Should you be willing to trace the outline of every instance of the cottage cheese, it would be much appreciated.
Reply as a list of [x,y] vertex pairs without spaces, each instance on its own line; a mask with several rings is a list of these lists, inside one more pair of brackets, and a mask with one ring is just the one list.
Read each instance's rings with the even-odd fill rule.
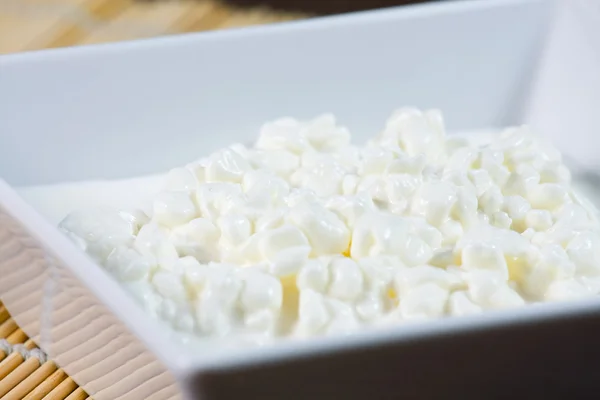
[[348,333],[364,327],[522,306],[528,303],[594,296],[600,292],[600,229],[595,208],[572,189],[570,172],[563,164],[559,152],[530,133],[525,126],[474,139],[446,135],[440,112],[400,109],[389,118],[382,132],[362,147],[351,144],[349,131],[327,114],[305,123],[287,117],[264,125],[254,146],[235,144],[198,161],[169,172],[151,202],[136,209],[95,208],[69,214],[59,228],[128,289],[150,313],[170,323],[176,330],[201,337],[247,337],[263,340],[279,337]]

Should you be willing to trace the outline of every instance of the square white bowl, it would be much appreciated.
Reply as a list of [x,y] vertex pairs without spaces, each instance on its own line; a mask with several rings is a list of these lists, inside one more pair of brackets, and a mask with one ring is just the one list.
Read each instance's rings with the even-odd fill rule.
[[[499,127],[528,121],[543,126],[553,101],[541,108],[531,97],[549,90],[545,82],[557,75],[538,63],[552,53],[546,43],[553,2],[542,0],[492,0],[445,2],[221,32],[194,34],[141,41],[11,55],[0,57],[0,177],[0,264],[0,297],[21,327],[97,400],[192,398],[221,399],[242,396],[249,398],[387,398],[463,396],[481,398],[520,390],[522,394],[553,388],[553,395],[574,384],[575,369],[580,390],[595,380],[597,372],[572,366],[584,350],[563,343],[585,343],[599,327],[600,300],[533,306],[510,312],[495,312],[471,318],[453,318],[342,337],[280,343],[264,348],[190,350],[171,338],[172,333],[146,315],[110,277],[56,230],[53,224],[17,195],[15,188],[81,180],[122,178],[166,170],[234,142],[248,141],[262,122],[286,114],[304,119],[325,111],[334,112],[359,141],[376,131],[389,112],[402,105],[441,108],[452,131]],[[591,97],[567,115],[592,126],[586,112],[596,105]],[[563,150],[571,151],[567,140],[557,134]],[[600,356],[598,349],[586,348],[588,356]],[[550,131],[562,126],[554,120]]]

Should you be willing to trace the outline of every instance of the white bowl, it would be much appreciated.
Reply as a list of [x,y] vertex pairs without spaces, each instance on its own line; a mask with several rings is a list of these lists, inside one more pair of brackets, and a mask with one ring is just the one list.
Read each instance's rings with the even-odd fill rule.
[[[568,154],[587,150],[568,146],[577,138],[552,133],[565,125],[547,118],[548,110],[561,106],[559,101],[530,102],[535,93],[548,93],[557,74],[539,55],[552,53],[546,43],[552,4],[543,0],[493,0],[444,2],[222,32],[193,34],[140,41],[11,55],[0,57],[0,176],[0,274],[0,297],[19,324],[50,356],[97,400],[191,398],[215,399],[244,398],[374,398],[491,397],[520,390],[520,394],[537,394],[541,387],[559,395],[562,388],[587,389],[598,373],[582,367],[582,353],[591,358],[600,355],[594,344],[600,327],[600,300],[531,306],[519,310],[399,326],[389,330],[363,332],[350,337],[323,338],[301,342],[285,341],[265,348],[221,349],[209,345],[202,349],[190,349],[176,341],[161,324],[147,316],[111,278],[56,230],[54,225],[17,195],[14,188],[104,178],[120,178],[163,171],[236,141],[248,141],[263,121],[285,115],[305,118],[330,110],[361,140],[371,134],[394,108],[405,105],[441,108],[452,131],[499,127],[528,121],[548,128]],[[587,129],[597,126],[587,112],[597,105],[597,93],[566,111],[565,118]],[[569,87],[584,87],[589,83],[574,73]]]

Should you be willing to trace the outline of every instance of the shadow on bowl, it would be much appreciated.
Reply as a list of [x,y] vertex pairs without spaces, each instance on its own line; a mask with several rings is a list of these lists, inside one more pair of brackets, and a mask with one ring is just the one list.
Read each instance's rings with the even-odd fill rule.
[[230,4],[243,7],[266,6],[276,10],[308,13],[320,15],[334,14],[339,13],[368,10],[409,4],[413,4],[427,2],[427,0],[331,0],[224,0]]
[[[442,1],[440,0],[218,0],[218,2],[243,8],[266,8],[278,11],[303,13],[308,14],[325,15],[357,11],[370,10],[395,6],[428,2],[429,1]],[[173,0],[139,0],[148,2],[171,1]],[[213,0],[190,0],[188,1],[204,2]]]

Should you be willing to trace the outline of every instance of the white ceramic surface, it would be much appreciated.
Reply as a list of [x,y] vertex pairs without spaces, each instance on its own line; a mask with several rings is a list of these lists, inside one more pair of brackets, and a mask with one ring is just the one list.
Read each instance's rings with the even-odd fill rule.
[[[73,181],[121,178],[161,172],[231,143],[251,139],[262,121],[285,115],[309,117],[325,111],[334,112],[361,140],[379,129],[378,124],[397,106],[437,107],[444,111],[449,129],[459,131],[505,126],[532,120],[537,126],[546,123],[532,93],[554,81],[550,72],[539,79],[540,57],[545,51],[553,2],[544,0],[474,0],[436,3],[253,28],[22,54],[0,57],[0,178],[0,296],[16,319],[95,399],[167,399],[182,396],[218,399],[242,393],[251,398],[265,398],[289,390],[290,398],[301,398],[309,389],[319,398],[356,398],[360,393],[351,383],[357,375],[367,383],[380,383],[396,394],[413,387],[434,393],[417,379],[399,380],[388,371],[411,367],[418,347],[426,354],[449,337],[457,338],[452,348],[461,349],[460,338],[486,332],[499,332],[509,326],[512,333],[531,322],[558,321],[572,315],[593,316],[600,310],[600,301],[537,306],[515,311],[492,313],[476,318],[458,318],[400,327],[392,330],[296,343],[287,341],[265,349],[222,350],[214,348],[189,349],[172,340],[169,333],[143,313],[117,284],[56,230],[54,225],[17,195],[13,188]],[[582,117],[580,140],[594,127],[583,113],[589,106],[569,109],[569,118]],[[562,150],[572,154],[571,141],[562,140]],[[412,344],[432,339],[426,347]]]

